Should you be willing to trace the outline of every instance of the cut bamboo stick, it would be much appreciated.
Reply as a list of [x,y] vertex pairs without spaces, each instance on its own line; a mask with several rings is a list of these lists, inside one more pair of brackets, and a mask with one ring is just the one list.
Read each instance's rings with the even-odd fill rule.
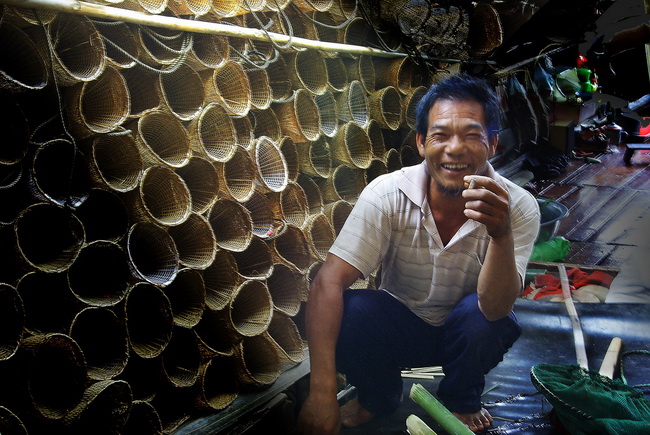
[[565,266],[559,263],[558,267],[565,305],[567,309],[571,322],[572,326],[577,361],[580,366],[585,369],[588,369],[588,361],[586,353],[584,337],[579,318],[572,299],[568,278]]
[[611,379],[613,378],[619,357],[622,347],[622,340],[618,337],[614,337],[611,341],[604,358],[601,364],[599,371],[600,375],[607,377]]

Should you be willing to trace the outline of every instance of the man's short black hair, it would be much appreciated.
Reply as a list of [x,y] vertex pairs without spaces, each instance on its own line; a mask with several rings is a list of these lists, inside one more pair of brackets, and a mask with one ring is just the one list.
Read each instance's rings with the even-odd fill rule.
[[426,138],[428,127],[428,118],[431,107],[439,100],[466,101],[470,100],[479,102],[483,107],[488,137],[489,141],[499,132],[501,116],[501,108],[499,99],[492,86],[486,79],[474,76],[464,73],[460,73],[451,76],[436,84],[432,85],[428,91],[418,104],[416,111],[416,131]]

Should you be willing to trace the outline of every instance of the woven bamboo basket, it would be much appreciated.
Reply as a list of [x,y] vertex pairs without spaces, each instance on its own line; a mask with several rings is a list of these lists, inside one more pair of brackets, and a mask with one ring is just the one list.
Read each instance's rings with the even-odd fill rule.
[[[11,169],[11,165],[20,163],[27,154],[29,146],[30,131],[27,118],[17,103],[8,99],[3,99],[0,103],[0,109],[4,115],[0,121],[0,129],[2,129],[5,139],[4,144],[0,153],[0,165],[2,168],[2,181],[0,181],[0,186],[9,187],[15,177],[10,174],[12,171],[16,176],[20,173]],[[14,166],[14,168],[19,168],[19,166]]]
[[137,222],[130,227],[127,236],[126,247],[129,258],[129,263],[133,275],[137,278],[158,286],[165,286],[170,284],[177,275],[179,267],[179,256],[173,240],[165,228],[149,222]]
[[238,139],[233,120],[218,103],[212,102],[207,105],[192,123],[188,127],[189,134],[191,141],[192,149],[201,155],[205,155],[212,160],[218,162],[225,162],[231,159],[234,154],[238,144]]
[[226,199],[218,199],[209,211],[208,218],[215,234],[218,248],[224,249],[235,252],[240,252],[248,248],[252,238],[252,218],[245,207],[241,203]]
[[187,164],[191,156],[191,146],[188,132],[179,119],[166,109],[159,109],[145,114],[132,123],[132,130],[136,132],[136,143],[146,166],[163,164],[170,167],[177,168]]
[[255,137],[253,129],[253,124],[251,120],[251,116],[250,112],[245,116],[230,116],[234,127],[236,144],[242,148],[246,150],[250,150],[254,143]]
[[21,419],[8,408],[4,406],[0,406],[0,432],[5,433],[11,435],[28,435],[25,425]]
[[295,143],[289,136],[283,136],[276,142],[282,154],[287,165],[287,169],[288,181],[294,181],[297,179],[299,172],[299,159],[297,147]]
[[114,242],[100,240],[88,244],[82,247],[77,258],[67,271],[69,285],[72,292],[80,301],[91,306],[113,306],[120,302],[127,293],[130,275],[126,255],[122,247]]
[[407,91],[402,101],[403,107],[403,126],[412,129],[416,129],[416,112],[417,106],[428,90],[425,86],[418,86]]
[[178,271],[177,278],[164,289],[165,293],[169,299],[172,309],[174,325],[184,328],[193,328],[200,320],[204,310],[206,290],[202,272],[194,269],[185,268]]
[[302,227],[306,221],[309,214],[309,210],[308,206],[307,197],[302,187],[296,182],[290,181],[285,189],[281,192],[279,200],[280,212],[283,220],[298,227]]
[[337,200],[339,201],[332,202],[326,205],[323,210],[323,214],[327,217],[333,229],[336,236],[338,236],[344,224],[351,212],[353,207],[351,203],[345,200]]
[[268,329],[268,333],[280,352],[281,362],[289,366],[293,365],[302,361],[307,357],[307,342],[303,340],[295,323],[289,316],[279,313],[274,313],[274,315]]
[[23,332],[23,328],[25,323],[25,308],[21,297],[14,286],[4,283],[0,283],[0,330],[4,331],[0,339],[0,361],[6,360],[12,357],[18,349]]
[[150,403],[155,397],[162,384],[162,362],[161,357],[153,358],[142,358],[132,351],[124,371],[117,377],[129,383],[135,400],[142,400]]
[[200,73],[204,83],[205,97],[205,101],[215,101],[222,105],[226,112],[235,116],[242,116],[246,115],[252,106],[251,97],[251,87],[248,76],[241,65],[228,59],[221,67],[210,70],[205,70]]
[[[337,43],[341,40],[341,35],[343,27],[345,27],[345,21],[331,14],[329,10],[324,12],[313,12],[313,26],[317,35],[317,39],[321,41]],[[339,58],[338,53],[333,53],[329,54],[325,53],[326,60]],[[338,69],[340,64],[337,60],[336,65],[336,69]],[[330,70],[328,66],[328,75]],[[347,86],[346,82],[343,87]]]
[[271,109],[260,110],[254,109],[249,112],[248,117],[251,121],[253,128],[253,133],[254,137],[258,138],[262,136],[266,136],[274,142],[279,142],[284,137],[280,123],[275,112]]
[[399,151],[395,148],[391,148],[387,150],[385,157],[387,171],[390,172],[401,169],[402,167]]
[[251,337],[247,337],[238,344],[236,351],[238,370],[238,378],[242,384],[242,388],[246,387],[253,388],[258,388],[270,385],[277,380],[281,371],[281,364],[279,355],[267,333]]
[[367,133],[370,140],[371,145],[371,149],[373,158],[377,158],[383,160],[385,156],[386,151],[386,147],[384,135],[384,129],[382,129],[378,121],[371,119],[365,129],[366,133]]
[[90,153],[90,163],[89,167],[91,175],[94,181],[105,185],[118,192],[126,192],[135,189],[138,185],[144,171],[144,164],[133,135],[99,135],[93,140]]
[[204,362],[218,356],[229,356],[234,354],[234,350],[236,345],[241,338],[235,336],[231,329],[227,327],[228,319],[228,314],[227,309],[215,310],[209,308],[205,310],[200,322],[194,328],[198,338],[201,352]]
[[329,13],[341,20],[346,20],[355,17],[358,13],[356,0],[334,0],[330,8],[329,9]]
[[401,166],[403,167],[416,165],[422,162],[423,160],[416,148],[412,146],[404,144],[400,149],[400,153],[399,151]]
[[401,58],[375,58],[374,61],[376,73],[376,86],[380,88],[391,86],[395,87],[400,93],[405,94],[412,88],[424,85],[424,80],[422,75],[414,61],[409,57]]
[[89,18],[81,16],[74,16],[70,14],[57,14],[47,26],[47,36],[43,35],[41,29],[32,32],[43,53],[50,53],[50,41],[52,50],[53,62],[52,66],[57,86],[68,87],[80,82],[88,82],[97,79],[102,73],[106,65],[106,56],[105,47],[101,36]]
[[244,203],[244,205],[250,215],[253,225],[252,229],[253,235],[264,239],[271,237],[277,233],[283,226],[279,201],[275,199],[275,195],[265,194],[256,190],[249,200]]
[[163,290],[156,286],[145,282],[139,282],[130,288],[125,298],[124,311],[129,342],[132,351],[142,358],[154,358],[159,356],[170,342],[173,329],[173,316],[170,302]]
[[[18,353],[10,360],[13,370],[11,380],[5,379],[3,383],[4,392],[13,392],[12,396],[21,401],[25,391],[29,402],[29,408],[37,412],[32,418],[37,417],[46,421],[61,421],[82,402],[87,378],[87,369],[83,354],[78,344],[68,335],[57,333],[48,333],[30,336],[22,339]],[[26,388],[20,392],[14,390],[16,383]]]
[[130,385],[126,382],[121,380],[104,380],[93,383],[85,390],[80,404],[70,411],[63,420],[65,425],[70,432],[81,433],[91,433],[99,429],[111,432],[119,432],[125,425],[130,412],[133,399]]
[[304,191],[309,214],[312,214],[322,212],[324,202],[320,187],[314,180],[313,178],[301,173],[296,181]]
[[145,434],[162,434],[162,425],[160,417],[156,409],[149,402],[142,400],[133,400],[129,416],[122,433],[127,433],[134,434],[138,433]]
[[[381,48],[381,46],[378,42],[374,30],[366,20],[361,16],[356,16],[349,21],[340,34],[340,39],[338,42],[350,45],[364,46],[374,48]],[[347,57],[355,59],[360,56],[356,54],[347,54]]]
[[84,228],[86,236],[86,243],[102,240],[113,242],[120,242],[124,237],[128,229],[129,219],[128,213],[126,207],[121,198],[116,192],[100,188],[95,188],[90,190],[88,198],[75,210],[75,214],[82,224]]
[[140,46],[131,28],[124,22],[94,20],[93,22],[104,42],[106,55],[108,62],[118,68],[131,68],[135,66],[139,57]]
[[353,80],[346,90],[337,95],[337,111],[339,120],[345,123],[353,122],[363,129],[370,120],[368,101],[366,93],[361,84],[358,80]]
[[247,279],[236,289],[232,296],[227,309],[229,322],[228,327],[232,328],[238,336],[249,337],[256,336],[266,331],[271,320],[273,309],[271,297],[267,286],[264,281]]
[[289,99],[292,94],[293,86],[288,73],[288,67],[284,57],[279,56],[266,67],[266,71],[268,76],[272,102],[280,102]]
[[243,1],[239,10],[239,14],[245,14],[251,12],[259,12],[263,10],[266,6],[267,0],[246,0],[248,1]]
[[124,319],[119,317],[114,311],[103,307],[87,307],[80,311],[72,322],[69,333],[71,338],[77,342],[83,353],[87,366],[89,379],[97,381],[112,379],[120,374],[127,365],[129,354],[129,345]]
[[77,207],[88,198],[91,182],[91,178],[86,157],[73,143],[62,138],[49,141],[37,148],[33,156],[31,171],[28,172],[28,182],[33,195],[36,199],[53,203],[57,205]]
[[224,163],[217,166],[219,178],[220,193],[222,198],[231,198],[236,201],[242,203],[247,201],[253,194],[256,185],[257,169],[250,153],[240,147],[237,147],[231,159]]
[[208,210],[216,201],[219,188],[219,177],[216,169],[213,163],[207,159],[199,156],[193,156],[188,163],[189,164],[175,170],[178,175],[183,179],[189,190],[191,196],[192,212],[202,214]]
[[254,236],[248,248],[241,252],[233,252],[232,255],[236,262],[238,273],[246,279],[253,280],[262,280],[268,278],[273,271],[274,266],[273,261],[272,250],[266,241],[259,237]]
[[290,52],[285,55],[287,66],[287,70],[292,81],[294,88],[299,89],[305,89],[316,96],[323,93],[327,90],[328,80],[327,69],[324,56],[318,50],[303,50],[305,51]]
[[168,0],[125,0],[121,3],[121,7],[127,9],[145,12],[156,15],[164,12],[168,5]]
[[288,224],[284,232],[274,239],[274,254],[278,262],[284,263],[302,272],[308,268],[312,260],[309,244],[302,229],[293,225]]
[[[308,286],[309,285],[313,282],[317,275],[324,262],[320,261],[315,261],[309,268],[306,272],[305,274],[305,278],[307,282]],[[306,302],[306,297],[302,300]]]
[[355,80],[359,81],[367,94],[370,94],[376,90],[376,74],[373,59],[371,56],[361,55],[354,59],[345,59],[347,74],[350,80],[350,81]]
[[32,198],[27,179],[25,162],[21,161],[17,163],[8,165],[0,165],[0,202],[3,206],[0,210],[0,226],[8,227],[13,224],[16,218],[23,209],[32,202]]
[[151,166],[145,170],[138,190],[129,193],[125,199],[134,221],[151,221],[164,226],[171,226],[178,225],[186,221],[190,214],[192,208],[190,191],[181,177],[168,166]]
[[161,355],[162,359],[163,377],[171,386],[178,388],[185,388],[193,386],[198,381],[201,361],[201,356],[198,339],[194,331],[183,327],[175,326],[169,343]]
[[333,227],[327,216],[322,213],[316,214],[310,216],[304,228],[304,232],[313,256],[324,262],[330,248],[334,242],[336,235]]
[[391,130],[397,130],[402,122],[402,98],[397,89],[391,86],[387,86],[370,94],[368,98],[368,104],[370,117],[378,122],[382,128],[387,128]]
[[160,82],[157,74],[145,68],[131,68],[121,70],[121,73],[126,83],[130,98],[131,108],[129,115],[129,119],[138,118],[151,111],[157,110],[163,107],[162,94],[160,87]]
[[354,204],[366,184],[364,176],[365,171],[357,168],[351,168],[345,165],[340,165],[335,168],[331,177],[318,182],[322,191],[323,199],[325,204],[343,199]]
[[25,208],[17,218],[14,227],[18,251],[21,256],[33,267],[44,272],[59,272],[67,270],[77,257],[81,248],[85,242],[85,232],[82,224],[76,216],[66,209],[46,203],[36,203]]
[[282,153],[275,142],[271,138],[264,136],[258,137],[252,152],[254,165],[257,170],[256,184],[256,188],[263,192],[280,192],[286,188],[288,181],[288,173],[287,166]]
[[365,181],[367,185],[376,178],[381,175],[388,173],[387,163],[384,160],[376,158],[373,158],[369,167],[365,171]]
[[161,420],[163,434],[168,434],[175,433],[184,423],[190,419],[192,410],[191,405],[196,393],[195,388],[178,388],[163,383],[157,392],[151,403],[158,412]]
[[157,68],[168,67],[173,68],[183,61],[187,57],[191,44],[191,34],[179,30],[156,27],[137,26],[135,35],[140,47],[140,61],[153,68]]
[[299,167],[301,172],[313,177],[326,178],[330,177],[332,170],[332,161],[330,145],[325,139],[321,137],[317,141],[301,143],[297,145],[299,160]]
[[74,296],[70,290],[65,273],[50,273],[35,271],[23,275],[15,287],[23,303],[25,312],[24,327],[26,332],[35,335],[50,332],[67,333],[74,317],[82,308],[81,302]]
[[372,147],[369,136],[364,129],[354,122],[350,121],[342,126],[337,134],[333,139],[330,148],[334,161],[354,168],[364,169],[369,166],[372,155]]
[[227,305],[236,288],[240,285],[243,279],[237,270],[237,264],[231,252],[220,248],[216,253],[215,259],[211,265],[202,272],[205,288],[205,299],[207,308],[214,310],[223,310]]
[[302,274],[294,267],[281,263],[277,263],[271,275],[267,280],[267,283],[275,311],[274,316],[279,312],[289,316],[295,316],[300,309],[302,290],[304,278]]
[[235,356],[215,356],[202,365],[199,377],[199,391],[195,404],[197,408],[202,409],[223,410],[233,403],[239,396],[240,388],[236,373]]
[[196,117],[203,108],[204,100],[203,83],[198,73],[187,64],[185,62],[172,72],[159,75],[160,85],[162,92],[163,100],[171,112],[173,114],[182,121],[190,121]]
[[179,262],[182,266],[202,270],[210,266],[214,260],[216,249],[216,238],[210,222],[202,215],[192,212],[186,221],[176,226],[168,228],[168,231],[173,240],[179,255]]
[[39,90],[45,88],[49,81],[48,66],[49,64],[29,35],[19,28],[8,22],[0,22],[0,93],[13,93],[31,90]]
[[202,17],[211,22],[214,18],[210,15],[212,14],[218,18],[222,18],[231,17],[238,13],[242,8],[243,0],[213,0],[212,3],[211,11],[207,14]]
[[96,134],[106,133],[116,130],[127,118],[130,112],[130,98],[125,79],[115,67],[107,66],[99,77],[93,81],[80,83],[70,87],[66,96],[66,108],[67,116],[70,122],[70,131],[78,138],[86,138]]
[[206,14],[211,10],[212,4],[212,0],[168,0],[167,8],[175,14],[180,16],[187,15],[191,15],[196,18]]
[[294,0],[293,3],[294,5],[304,12],[312,12],[316,11],[323,12],[328,11],[331,7],[333,3],[333,0]]
[[470,54],[480,56],[489,53],[497,48],[503,43],[504,37],[504,32],[499,14],[493,6],[487,3],[477,3],[474,7],[470,17],[470,25],[467,37],[467,42]]
[[200,71],[206,69],[212,69],[221,67],[229,58],[230,54],[230,47],[228,37],[224,35],[220,35],[205,33],[193,33],[193,43],[186,60],[187,64],[192,67],[195,71]]
[[265,10],[275,11],[276,12],[281,11],[285,9],[291,4],[291,0],[266,0]]
[[315,96],[315,101],[318,108],[322,134],[328,137],[334,137],[338,131],[339,124],[338,121],[338,112],[336,99],[333,93],[327,90],[324,94]]
[[258,68],[246,70],[246,71],[250,84],[255,84],[251,86],[251,103],[254,108],[261,110],[267,109],[270,107],[272,100],[272,93],[268,75],[266,69]]
[[44,9],[40,10],[10,6],[6,5],[4,8],[4,12],[1,21],[10,23],[22,28],[40,25],[41,23],[46,25],[52,22],[59,12]]
[[[285,33],[282,24],[281,18],[274,12],[257,12],[255,13],[248,13],[243,15],[244,23],[244,27],[255,29],[262,29],[269,32],[281,34]],[[249,53],[259,59],[260,63],[268,59],[272,59],[277,56],[277,51],[276,47],[269,39],[255,40],[249,40],[250,48]],[[245,0],[244,4],[252,2]]]
[[306,89],[297,89],[294,94],[292,100],[281,103],[273,103],[272,108],[275,111],[281,126],[283,134],[288,136],[296,142],[314,141],[319,137],[321,132],[320,117],[318,107],[312,95]]

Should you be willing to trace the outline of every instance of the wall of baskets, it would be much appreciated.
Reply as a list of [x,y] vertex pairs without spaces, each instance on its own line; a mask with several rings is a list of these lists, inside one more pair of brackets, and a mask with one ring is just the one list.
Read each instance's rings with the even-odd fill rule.
[[[89,433],[97,431],[144,434],[170,432],[196,412],[227,409],[241,392],[269,387],[283,371],[303,360],[307,352],[300,321],[310,278],[316,272],[363,187],[376,176],[421,161],[414,147],[414,107],[429,85],[409,58],[383,58],[308,50],[237,37],[175,31],[47,11],[38,12],[0,5],[0,93],[2,142],[0,156],[0,433]],[[311,2],[216,0],[126,0],[106,2],[115,7],[257,28],[318,40],[364,45],[374,34],[350,1],[319,0]],[[373,288],[374,277],[356,284]]]

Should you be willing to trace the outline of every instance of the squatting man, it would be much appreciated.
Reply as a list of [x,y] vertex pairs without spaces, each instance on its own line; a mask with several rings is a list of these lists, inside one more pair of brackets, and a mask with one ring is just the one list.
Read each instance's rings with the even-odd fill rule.
[[[313,282],[308,299],[306,317],[310,357],[310,389],[297,421],[300,434],[336,434],[343,427],[355,427],[396,410],[403,396],[401,368],[441,365],[445,374],[436,393],[443,404],[474,432],[490,427],[493,418],[480,402],[486,374],[495,367],[522,332],[513,312],[514,303],[522,291],[526,265],[539,229],[539,209],[533,195],[497,174],[489,162],[496,151],[501,112],[497,96],[486,80],[458,73],[431,87],[418,105],[416,116],[416,143],[424,162],[377,177],[364,189]],[[345,374],[349,383],[355,386],[359,395],[340,408],[337,401],[337,371]],[[381,265],[380,289],[348,289],[359,278],[368,276]]]

